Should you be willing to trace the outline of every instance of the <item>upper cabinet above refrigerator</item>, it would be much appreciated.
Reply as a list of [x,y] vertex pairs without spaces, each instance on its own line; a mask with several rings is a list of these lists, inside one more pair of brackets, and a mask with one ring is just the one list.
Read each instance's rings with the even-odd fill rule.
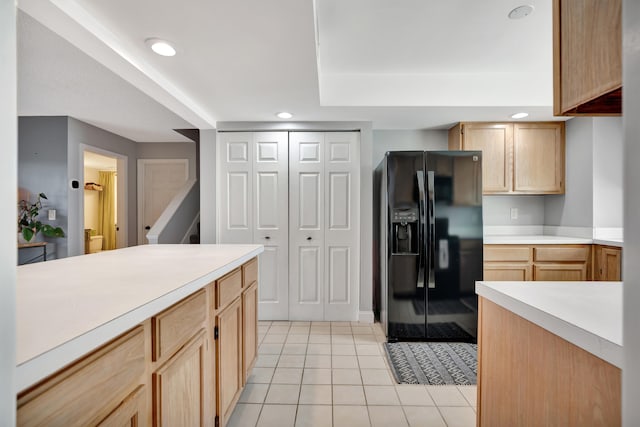
[[458,124],[449,130],[449,150],[482,151],[483,155],[482,182],[483,182],[482,193],[486,195],[495,194],[527,194],[531,195],[550,194],[564,194],[565,162],[565,122],[522,122],[518,123],[467,122]]
[[622,115],[622,0],[553,0],[554,110],[555,115],[577,116]]

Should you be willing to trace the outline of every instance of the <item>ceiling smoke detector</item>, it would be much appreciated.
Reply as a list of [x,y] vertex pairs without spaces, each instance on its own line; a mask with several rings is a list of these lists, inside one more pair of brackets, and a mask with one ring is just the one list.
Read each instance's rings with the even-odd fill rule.
[[533,13],[534,9],[535,8],[531,5],[523,5],[515,8],[509,12],[508,17],[511,19],[521,19],[526,17]]

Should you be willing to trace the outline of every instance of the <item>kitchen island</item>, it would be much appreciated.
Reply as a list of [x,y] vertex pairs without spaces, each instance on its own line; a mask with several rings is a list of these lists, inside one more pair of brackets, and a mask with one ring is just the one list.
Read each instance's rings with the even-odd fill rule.
[[622,282],[477,282],[476,289],[479,296],[479,317],[478,426],[521,425],[604,426],[616,426],[621,424],[621,369],[623,361],[622,340]]
[[113,423],[144,425],[152,422],[159,425],[224,425],[233,408],[255,359],[257,347],[257,255],[264,250],[260,245],[146,245],[17,267],[17,361],[18,425],[79,425]]

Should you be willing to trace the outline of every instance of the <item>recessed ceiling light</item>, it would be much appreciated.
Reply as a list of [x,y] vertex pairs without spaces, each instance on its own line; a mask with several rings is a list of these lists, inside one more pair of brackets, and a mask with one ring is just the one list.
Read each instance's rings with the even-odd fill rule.
[[510,11],[508,15],[509,19],[521,19],[526,17],[532,13],[533,13],[534,9],[535,8],[531,5],[524,5],[517,7]]
[[518,113],[516,113],[512,115],[511,114],[511,118],[515,119],[519,119],[523,118],[528,117],[528,113],[522,112]]
[[276,114],[277,117],[283,119],[289,119],[293,117],[293,114],[292,114],[288,112],[280,112]]
[[170,57],[176,55],[176,50],[168,41],[156,38],[150,38],[145,40],[145,43],[158,55]]

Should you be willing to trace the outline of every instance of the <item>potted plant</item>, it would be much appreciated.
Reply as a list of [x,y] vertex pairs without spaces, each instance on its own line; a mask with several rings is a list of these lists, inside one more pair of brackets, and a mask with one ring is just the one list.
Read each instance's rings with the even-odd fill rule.
[[30,203],[26,200],[20,200],[18,206],[19,210],[18,217],[18,232],[27,243],[39,232],[48,237],[64,237],[65,235],[61,227],[54,227],[48,224],[45,224],[38,220],[39,212],[42,207],[42,199],[48,200],[44,193],[39,193],[36,203]]

